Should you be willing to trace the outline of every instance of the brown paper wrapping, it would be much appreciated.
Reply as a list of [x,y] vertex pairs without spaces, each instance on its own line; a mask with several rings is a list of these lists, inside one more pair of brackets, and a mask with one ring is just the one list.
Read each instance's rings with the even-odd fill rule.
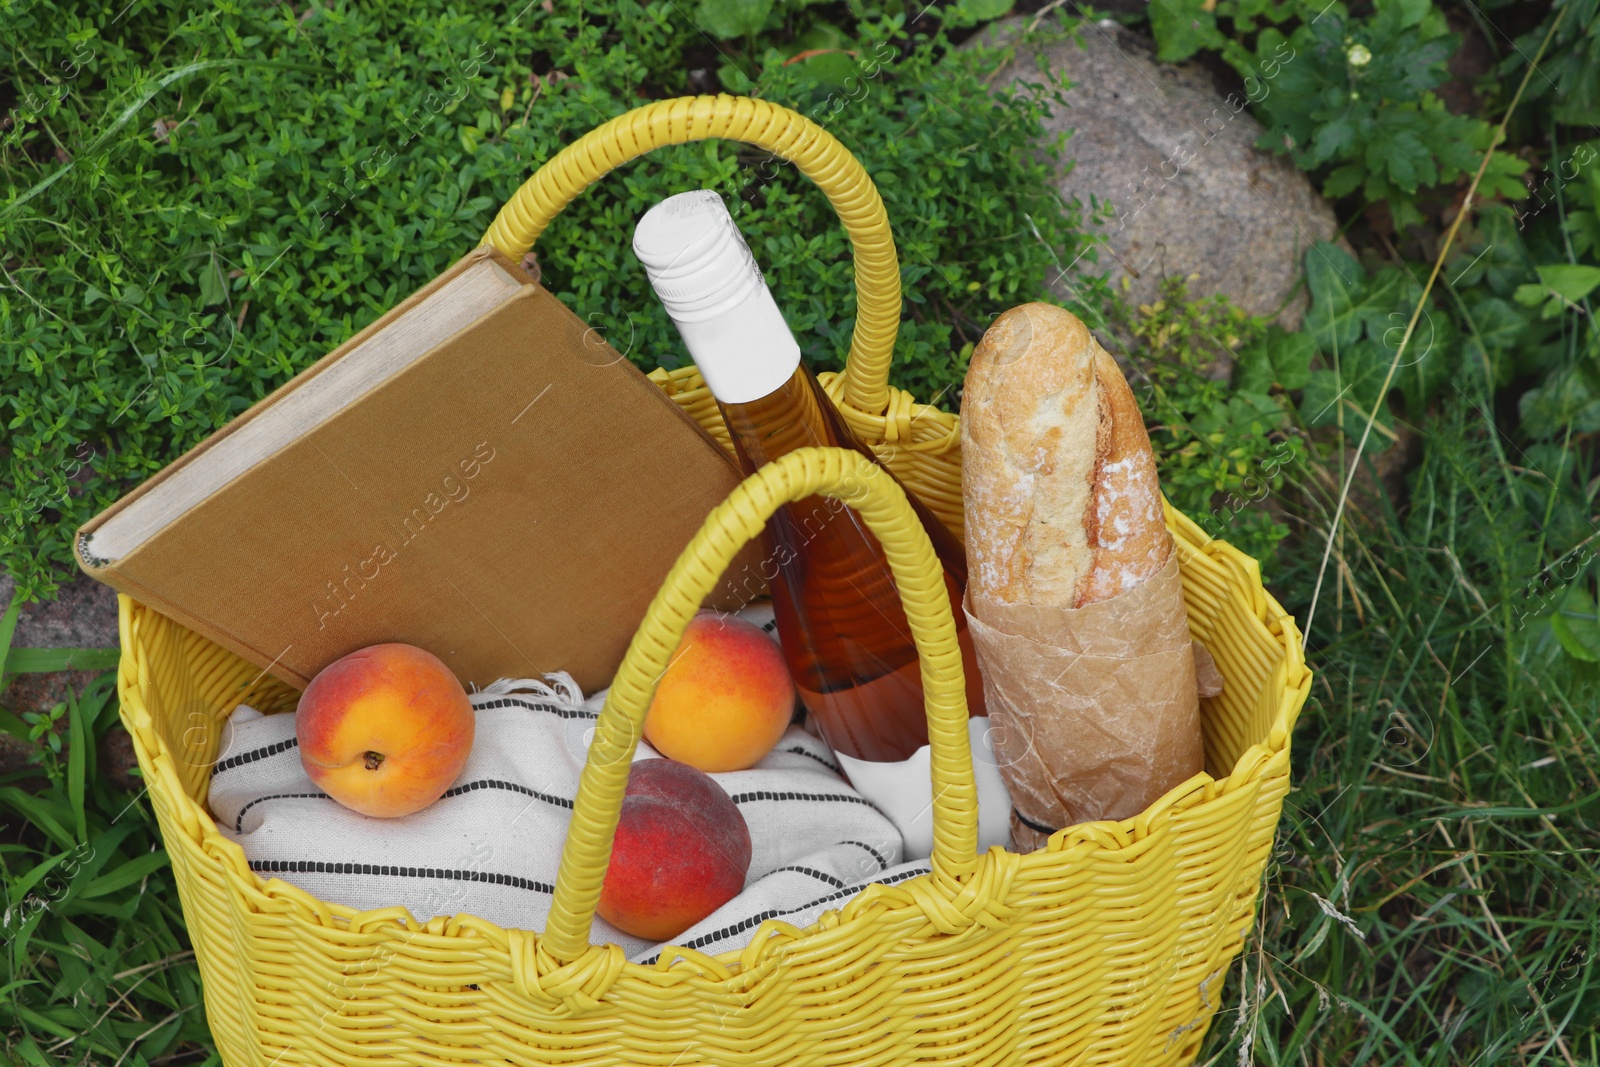
[[1013,802],[1013,849],[1026,853],[1043,846],[1051,831],[1080,822],[1134,817],[1171,788],[1203,770],[1195,653],[1188,631],[1176,553],[1154,578],[1116,597],[1078,609],[1028,604],[1004,604],[969,595],[964,605],[983,683],[998,759]]

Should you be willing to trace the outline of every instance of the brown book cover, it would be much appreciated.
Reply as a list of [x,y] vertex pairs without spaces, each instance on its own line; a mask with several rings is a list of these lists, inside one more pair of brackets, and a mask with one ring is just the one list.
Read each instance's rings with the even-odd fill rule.
[[637,369],[508,258],[482,247],[85,525],[76,540],[83,570],[300,688],[332,660],[369,644],[400,640],[436,653],[468,684],[568,670],[586,691],[608,684],[645,609],[683,546],[741,478],[731,458]]

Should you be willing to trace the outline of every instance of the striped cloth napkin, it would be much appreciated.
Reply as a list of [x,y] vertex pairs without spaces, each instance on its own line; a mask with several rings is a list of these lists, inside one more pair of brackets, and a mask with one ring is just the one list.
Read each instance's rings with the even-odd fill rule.
[[[280,878],[321,899],[362,910],[402,905],[420,919],[465,912],[513,929],[543,930],[579,778],[604,692],[585,699],[567,675],[552,675],[545,680],[501,681],[470,697],[477,714],[474,747],[462,775],[437,803],[411,816],[389,820],[368,818],[340,806],[314,785],[302,769],[291,714],[266,715],[241,705],[226,723],[221,756],[212,769],[208,804],[221,832],[241,845],[252,869],[265,878]],[[671,943],[713,954],[742,948],[763,920],[776,918],[803,928],[871,882],[896,883],[930,870],[926,861],[901,864],[902,840],[894,824],[846,783],[827,744],[793,726],[770,754],[752,769],[711,776],[727,791],[748,823],[753,849],[744,892]],[[635,961],[653,962],[660,947],[595,919],[591,941],[617,943]],[[642,740],[635,760],[660,757]]]

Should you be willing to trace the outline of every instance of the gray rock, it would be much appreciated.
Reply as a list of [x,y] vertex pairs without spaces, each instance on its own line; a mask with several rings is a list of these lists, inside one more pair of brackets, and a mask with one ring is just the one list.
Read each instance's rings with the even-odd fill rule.
[[37,747],[26,740],[15,737],[8,733],[0,731],[0,777],[27,770],[32,763]]
[[83,692],[88,685],[105,671],[66,670],[50,672],[33,672],[9,675],[4,689],[0,691],[0,706],[19,716],[28,712],[43,712]]
[[[11,644],[12,648],[115,648],[119,646],[116,592],[82,574],[61,586],[56,600],[22,606]],[[64,671],[13,675],[0,693],[0,705],[17,714],[50,709],[70,693],[79,691],[102,672],[92,671]],[[7,576],[0,576],[0,607],[10,602],[15,583]]]
[[[1102,249],[1098,269],[1109,268],[1115,287],[1127,276],[1135,303],[1152,302],[1163,275],[1198,275],[1189,288],[1193,296],[1222,292],[1251,314],[1273,316],[1288,329],[1297,326],[1308,303],[1303,288],[1296,294],[1305,250],[1317,240],[1333,239],[1337,229],[1332,210],[1287,158],[1255,147],[1263,128],[1250,116],[1245,96],[1222,93],[1203,66],[1159,64],[1150,41],[1109,21],[1082,25],[1077,40],[1021,38],[1027,16],[997,24],[983,39],[1016,45],[1016,55],[994,78],[996,88],[1037,78],[1041,54],[1052,74],[1064,75],[1075,84],[1047,123],[1051,133],[1072,130],[1064,155],[1076,162],[1057,184],[1064,197],[1112,205],[1114,214],[1104,227],[1111,255]],[[1256,100],[1273,89],[1269,79],[1251,88]]]
[[[16,648],[118,648],[117,596],[115,591],[85,575],[80,574],[60,586],[59,594],[53,601],[24,605],[21,610],[12,643]],[[14,590],[14,583],[9,576],[0,575],[0,607],[9,602]]]

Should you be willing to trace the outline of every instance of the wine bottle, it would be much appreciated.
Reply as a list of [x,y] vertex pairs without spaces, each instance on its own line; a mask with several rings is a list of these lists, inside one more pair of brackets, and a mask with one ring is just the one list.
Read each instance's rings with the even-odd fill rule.
[[[781,643],[804,705],[833,749],[854,759],[883,763],[904,761],[929,742],[918,655],[883,549],[857,512],[837,500],[814,497],[780,507],[767,526],[768,571],[776,567],[770,586]],[[634,248],[720,408],[747,473],[800,447],[848,447],[878,464],[875,455],[856,438],[800,357],[800,350],[719,194],[703,190],[673,196],[648,211],[635,229]],[[907,492],[942,565],[963,655],[969,711],[982,715],[982,691],[961,604],[967,574],[963,547],[933,513]],[[883,477],[895,477],[879,464]]]

